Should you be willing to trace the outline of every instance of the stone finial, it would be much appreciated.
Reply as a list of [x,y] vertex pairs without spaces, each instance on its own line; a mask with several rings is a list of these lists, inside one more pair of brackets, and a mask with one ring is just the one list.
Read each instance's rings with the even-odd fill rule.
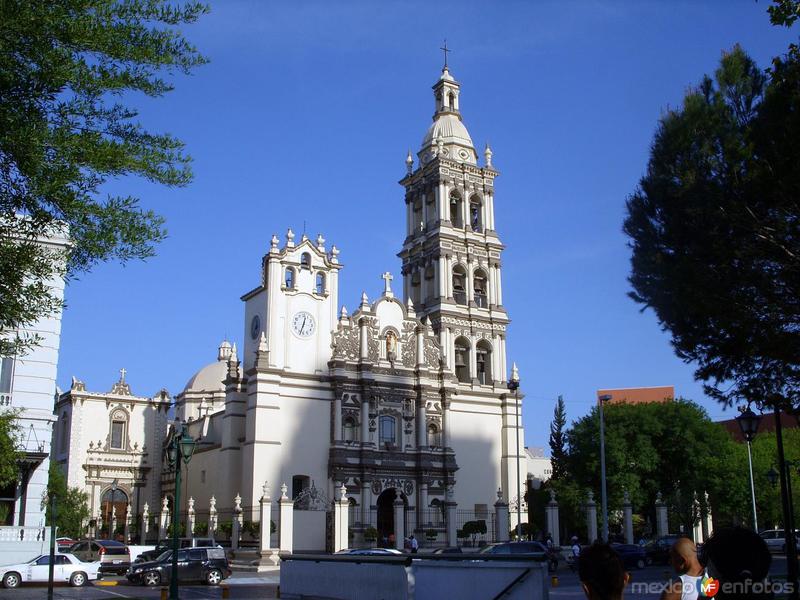
[[554,489],[549,489],[550,501],[552,503],[556,502],[556,493]]
[[301,236],[301,242],[304,242],[308,240],[309,239],[307,235],[304,230]]
[[78,379],[74,376],[72,376],[70,389],[73,391],[85,391],[85,386],[84,382]]
[[630,499],[630,495],[628,491],[629,490],[624,490],[623,497],[623,503],[625,504],[629,504],[631,503]]
[[241,512],[242,510],[241,503],[242,499],[239,493],[238,492],[234,499],[235,506],[234,507],[234,511],[237,512]]
[[656,495],[656,504],[662,504],[663,502],[662,494],[661,491],[658,491]]
[[268,351],[268,345],[266,335],[264,331],[262,331],[260,335],[260,337],[258,347],[258,351],[259,353]]
[[412,300],[410,296],[407,300],[406,306],[408,314],[411,315],[415,314],[415,308]]
[[499,486],[496,493],[498,502],[502,502],[503,500],[503,493],[501,488]]
[[487,141],[487,143],[484,152],[485,159],[486,163],[486,167],[492,167],[492,157],[493,153]]
[[380,276],[384,281],[384,289],[383,296],[389,298],[393,297],[393,293],[391,287],[391,281],[394,279],[390,272],[387,271]]
[[588,490],[587,497],[587,504],[591,504],[595,503],[594,498],[593,492],[592,490]]
[[443,154],[444,146],[444,138],[441,132],[439,132],[439,133],[436,140],[437,146],[437,156],[441,156]]
[[340,319],[344,319],[348,318],[348,312],[346,308],[346,306],[342,305],[340,312]]
[[190,496],[189,500],[188,501],[188,511],[194,511],[194,508],[195,502],[194,498]]
[[230,358],[231,350],[231,344],[225,339],[220,345],[218,349],[218,361],[225,361]]
[[148,517],[149,513],[149,505],[146,501],[143,506],[143,517],[146,519]]
[[168,498],[166,497],[164,497],[162,501],[162,512],[167,512],[169,508],[168,503]]
[[279,248],[279,239],[277,235],[273,234],[270,241],[270,252],[278,252]]
[[333,245],[330,252],[330,259],[331,263],[336,264],[338,264],[338,256],[340,252],[338,248],[334,245]]
[[216,511],[216,503],[217,503],[216,499],[214,495],[213,494],[209,502],[210,506],[210,510],[213,512],[215,509]]
[[340,501],[343,502],[348,502],[347,497],[346,499],[347,490],[346,486],[343,482],[340,488],[339,487],[340,497]]
[[288,500],[288,498],[287,494],[288,488],[285,482],[280,486],[281,494],[280,500]]
[[513,382],[519,382],[520,378],[519,375],[519,371],[517,366],[515,362],[513,362],[512,365],[512,371],[510,380]]
[[368,297],[365,291],[363,291],[361,297],[361,307],[366,307],[370,304],[369,303]]
[[268,481],[265,480],[265,481],[262,487],[262,499],[269,499],[271,495],[271,490]]
[[322,234],[321,233],[317,235],[316,241],[317,249],[322,252],[324,253],[325,251],[325,241],[326,241]]
[[409,149],[405,162],[406,162],[407,172],[408,174],[412,174],[413,170],[413,164],[414,162],[412,154],[410,150]]
[[287,228],[286,239],[286,246],[290,248],[291,248],[295,246],[294,241],[295,235],[291,228]]
[[230,356],[229,354],[228,362],[231,363],[237,363],[238,361],[238,357],[237,346],[235,342],[234,342],[231,347]]

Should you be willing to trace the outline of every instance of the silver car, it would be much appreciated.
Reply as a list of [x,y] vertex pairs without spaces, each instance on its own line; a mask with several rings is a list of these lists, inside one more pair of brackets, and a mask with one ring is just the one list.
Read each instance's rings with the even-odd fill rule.
[[[785,543],[785,529],[769,529],[759,533],[760,537],[764,540],[770,552],[777,553],[785,553],[786,548]],[[796,547],[800,548],[800,543],[798,543],[798,530],[795,530]]]

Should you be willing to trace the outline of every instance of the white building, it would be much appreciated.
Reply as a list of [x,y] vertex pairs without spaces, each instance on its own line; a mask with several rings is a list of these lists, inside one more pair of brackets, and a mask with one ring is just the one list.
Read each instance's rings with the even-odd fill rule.
[[[53,411],[54,398],[57,394],[56,381],[61,329],[61,308],[53,314],[38,321],[33,325],[19,330],[21,336],[38,335],[39,343],[22,356],[2,358],[0,362],[0,407],[20,410],[19,421],[21,432],[19,447],[24,453],[20,466],[20,475],[16,484],[0,490],[0,504],[6,516],[3,524],[14,525],[40,526],[44,524],[44,512],[41,508],[41,501],[47,485],[50,447],[54,418]],[[66,230],[54,227],[48,236],[39,238],[36,242],[56,254],[62,254],[69,245]],[[55,277],[47,282],[52,294],[59,302],[63,299],[64,287],[64,277]]]
[[552,470],[551,459],[545,455],[544,447],[525,447],[527,470],[527,478],[533,481],[533,485],[536,490],[541,486],[541,484],[551,478],[552,474]]
[[[499,490],[513,503],[519,479],[524,487],[526,458],[516,456],[515,399],[507,390],[506,336],[509,319],[503,304],[501,266],[502,245],[495,229],[493,155],[487,146],[482,166],[459,110],[460,87],[446,68],[434,86],[435,115],[419,150],[417,167],[409,154],[403,180],[406,225],[397,232],[402,266],[402,298],[395,296],[390,273],[383,273],[383,292],[372,302],[365,292],[352,314],[339,303],[339,249],[326,246],[323,236],[297,238],[290,228],[283,242],[273,235],[254,288],[244,294],[244,343],[240,350],[224,341],[215,361],[199,370],[176,397],[176,416],[186,421],[198,445],[185,477],[182,510],[191,497],[194,509],[214,504],[221,514],[234,510],[234,498],[240,496],[245,521],[256,520],[265,480],[276,495],[284,482],[299,508],[324,504],[343,483],[354,507],[351,525],[357,533],[373,525],[383,537],[397,532],[396,515],[403,514],[405,532],[441,528],[443,507],[454,502],[478,518],[489,518]],[[64,436],[80,427],[95,428],[68,446],[83,464],[87,440],[113,439],[114,415],[77,419],[64,410]],[[296,549],[324,548],[324,523],[315,529],[318,514],[295,515]],[[160,495],[172,497],[174,477],[162,467]],[[74,388],[59,404],[76,406],[81,397]],[[152,455],[146,488],[151,490],[157,475]],[[104,493],[95,480],[85,479],[94,496]],[[107,401],[109,411],[118,400]],[[398,216],[404,210],[398,198]],[[102,479],[109,485],[110,471]]]

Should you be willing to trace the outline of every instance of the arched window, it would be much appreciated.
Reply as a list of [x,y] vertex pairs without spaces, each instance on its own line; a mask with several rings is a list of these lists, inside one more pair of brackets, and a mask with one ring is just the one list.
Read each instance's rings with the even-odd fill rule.
[[394,445],[396,442],[396,419],[392,416],[382,415],[379,420],[379,440],[381,444],[390,444]]
[[469,353],[470,349],[470,343],[465,337],[460,337],[455,340],[455,373],[459,382],[469,382],[470,380]]
[[356,441],[356,434],[357,428],[355,419],[352,417],[345,417],[343,421],[343,440],[347,442],[351,442]]
[[478,268],[474,273],[473,277],[474,299],[475,304],[479,307],[484,308],[488,308],[487,289],[487,278],[485,272]]
[[305,252],[301,255],[301,259],[300,263],[301,269],[310,269],[311,265],[311,257],[309,253]]
[[492,380],[491,363],[491,347],[487,341],[481,340],[476,345],[476,376],[480,384],[485,385],[491,384]]
[[483,230],[482,215],[482,205],[479,197],[473,196],[470,202],[470,224],[473,231],[480,232]]
[[439,427],[434,423],[429,423],[427,429],[427,436],[428,446],[433,447],[437,447],[441,446]]
[[127,431],[128,417],[124,410],[115,410],[112,415],[110,424],[109,443],[110,450],[124,450],[127,446]]
[[293,289],[295,285],[295,270],[291,267],[287,267],[285,271],[285,287],[288,289]]
[[458,228],[463,228],[462,211],[462,201],[460,197],[456,192],[450,195],[450,220],[453,227]]
[[453,273],[452,277],[453,283],[453,298],[457,304],[466,305],[467,303],[466,286],[467,277],[465,269],[462,266],[458,265],[453,268]]
[[325,292],[326,277],[324,273],[320,272],[316,274],[316,293],[322,296]]
[[413,224],[412,233],[424,230],[424,225],[422,213],[422,203],[418,200],[414,203],[413,210],[413,217],[414,221]]
[[455,108],[455,98],[454,94],[450,93],[448,95],[448,103],[449,107],[451,110]]

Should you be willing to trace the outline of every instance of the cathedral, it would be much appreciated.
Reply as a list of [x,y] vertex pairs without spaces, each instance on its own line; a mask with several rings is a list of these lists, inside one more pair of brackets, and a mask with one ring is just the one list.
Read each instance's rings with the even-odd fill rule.
[[[276,491],[284,484],[299,509],[331,498],[344,485],[351,504],[350,526],[356,536],[373,527],[384,537],[393,534],[396,515],[403,514],[406,533],[440,524],[435,515],[452,503],[477,518],[486,518],[500,495],[513,505],[527,471],[517,402],[523,395],[509,392],[506,341],[509,318],[503,304],[501,269],[502,244],[495,229],[493,152],[487,146],[480,161],[460,111],[460,86],[446,66],[433,87],[434,115],[415,160],[409,152],[404,178],[405,231],[398,234],[402,281],[384,272],[378,297],[363,295],[352,313],[339,304],[340,249],[327,246],[322,234],[313,239],[287,231],[283,240],[273,235],[253,288],[244,294],[244,342],[239,347],[223,341],[213,362],[200,369],[174,398],[174,416],[184,421],[197,444],[181,490],[181,508],[214,506],[221,512],[242,509],[245,521],[256,520],[265,481]],[[64,468],[70,483],[89,491],[92,514],[100,525],[125,514],[142,515],[146,504],[151,514],[171,501],[175,482],[161,451],[173,430],[168,416],[171,399],[164,390],[152,398],[133,396],[123,374],[110,393],[91,393],[79,379],[57,400],[56,459]],[[294,546],[311,549],[316,542],[310,541]],[[295,516],[295,532],[305,527]],[[398,196],[398,217],[404,208]]]

